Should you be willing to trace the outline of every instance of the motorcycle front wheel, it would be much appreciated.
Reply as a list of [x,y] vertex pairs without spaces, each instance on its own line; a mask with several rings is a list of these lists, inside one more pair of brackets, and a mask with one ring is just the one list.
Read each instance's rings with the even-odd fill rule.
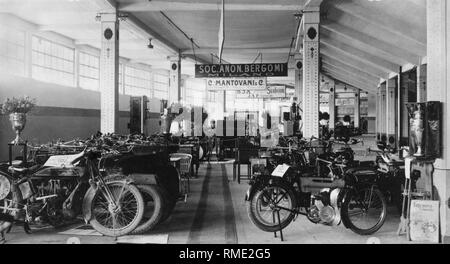
[[361,235],[369,235],[378,231],[384,223],[386,218],[387,204],[384,196],[378,188],[373,187],[367,187],[353,191],[346,199],[342,205],[341,214],[343,219],[349,228],[354,232]]
[[144,233],[150,230],[156,226],[160,221],[160,220],[163,215],[163,198],[161,190],[158,186],[152,185],[138,185],[138,188],[143,196],[144,201],[145,205],[145,210],[143,218],[140,224],[136,229],[131,232],[131,234],[139,234]]
[[273,183],[275,184],[257,190],[247,205],[247,210],[250,220],[260,229],[267,232],[275,232],[288,226],[295,216],[294,210],[295,210],[297,202],[293,190],[288,185],[281,183]]
[[138,188],[130,184],[122,182],[108,182],[105,187],[109,189],[112,195],[115,205],[111,204],[107,198],[107,194],[103,187],[99,187],[92,199],[91,205],[92,217],[90,223],[95,230],[104,235],[115,237],[126,235],[132,232],[140,224],[144,214],[144,200]]

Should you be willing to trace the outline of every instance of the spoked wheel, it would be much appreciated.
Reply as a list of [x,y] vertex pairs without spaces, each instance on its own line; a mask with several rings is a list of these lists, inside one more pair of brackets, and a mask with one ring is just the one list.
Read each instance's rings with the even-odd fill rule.
[[91,204],[92,206],[92,219],[90,222],[93,228],[99,232],[107,236],[122,236],[130,233],[139,225],[143,217],[144,211],[144,202],[141,194],[137,187],[123,182],[109,182],[105,184],[109,189],[113,197],[114,203],[110,203],[108,199],[108,195],[102,186],[99,188],[94,196]]
[[162,223],[168,219],[172,213],[176,205],[176,198],[172,197],[169,193],[165,188],[161,186],[160,189],[162,194],[163,200],[163,214],[159,222],[160,223]]
[[251,199],[247,206],[249,218],[259,228],[264,231],[271,232],[275,232],[288,226],[295,216],[296,201],[294,192],[289,186],[282,183],[277,183],[270,186],[267,186],[255,192],[254,196]]
[[144,233],[150,230],[156,226],[160,221],[163,215],[163,199],[161,190],[158,186],[154,185],[138,185],[138,188],[143,196],[144,202],[144,214],[140,224],[136,229],[132,231],[132,234],[137,234]]
[[342,216],[345,220],[349,228],[356,233],[362,235],[369,235],[374,233],[379,230],[384,223],[386,218],[387,205],[384,197],[380,190],[374,187],[368,187],[354,191],[344,202],[342,206]]

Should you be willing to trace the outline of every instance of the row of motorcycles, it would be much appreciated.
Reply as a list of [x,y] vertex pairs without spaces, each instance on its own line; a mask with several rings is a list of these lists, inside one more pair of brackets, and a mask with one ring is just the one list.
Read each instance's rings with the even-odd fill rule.
[[246,194],[248,216],[259,229],[269,232],[281,231],[300,215],[304,215],[311,223],[332,226],[342,224],[359,235],[369,235],[378,231],[386,221],[388,203],[395,204],[401,211],[402,199],[402,185],[404,181],[404,164],[393,156],[394,150],[382,143],[378,142],[378,150],[366,149],[370,152],[376,152],[376,161],[362,162],[354,160],[355,155],[351,145],[360,144],[364,141],[353,139],[344,141],[335,139],[325,140],[313,138],[306,140],[299,140],[295,138],[288,138],[280,141],[281,145],[269,150],[271,155],[266,155],[266,165],[255,169],[250,182],[250,186]]
[[15,223],[23,224],[26,232],[30,233],[32,224],[45,223],[58,227],[80,218],[90,225],[101,234],[114,237],[145,232],[167,219],[179,197],[178,171],[168,163],[171,150],[158,138],[148,138],[137,135],[133,136],[105,135],[99,133],[86,140],[76,140],[37,146],[28,146],[29,154],[27,160],[15,160],[11,163],[0,164],[0,212],[13,216]]

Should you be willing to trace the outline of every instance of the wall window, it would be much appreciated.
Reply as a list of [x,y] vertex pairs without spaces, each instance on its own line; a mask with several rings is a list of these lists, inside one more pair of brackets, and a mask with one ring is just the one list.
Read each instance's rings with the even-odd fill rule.
[[79,86],[86,89],[98,91],[99,89],[99,57],[82,52],[79,52]]
[[146,96],[151,97],[151,71],[142,70],[131,66],[126,65],[125,68],[125,94],[135,96]]
[[185,100],[188,104],[196,106],[203,106],[204,103],[206,98],[206,85],[204,80],[198,79],[187,79],[185,82]]
[[169,82],[169,76],[167,72],[167,74],[156,72],[153,75],[154,98],[163,99],[164,99],[168,100]]
[[1,25],[0,26],[0,71],[3,73],[7,73],[16,75],[25,76],[25,32],[16,30],[12,30]]
[[214,91],[207,91],[207,101],[210,102],[217,102],[217,100],[218,92]]
[[74,86],[74,49],[66,47],[56,43],[33,35],[32,40],[32,77],[38,80],[69,86]]

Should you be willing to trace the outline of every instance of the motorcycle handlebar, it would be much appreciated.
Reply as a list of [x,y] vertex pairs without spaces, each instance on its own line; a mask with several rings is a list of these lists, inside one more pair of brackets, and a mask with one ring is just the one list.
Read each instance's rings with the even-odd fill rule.
[[332,164],[334,163],[331,161],[325,160],[320,158],[316,158],[317,161],[320,161],[331,165]]

